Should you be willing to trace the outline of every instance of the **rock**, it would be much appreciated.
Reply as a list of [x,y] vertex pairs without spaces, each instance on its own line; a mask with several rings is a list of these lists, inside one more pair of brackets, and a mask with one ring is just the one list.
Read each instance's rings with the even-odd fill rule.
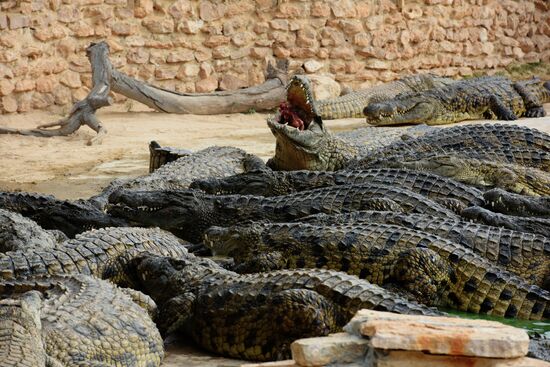
[[276,19],[269,22],[271,28],[277,30],[288,30],[289,26],[289,24],[288,20]]
[[361,22],[357,20],[341,20],[340,23],[340,27],[346,34],[351,35],[358,33],[363,31],[363,27]]
[[212,75],[214,71],[214,70],[213,66],[210,63],[204,62],[202,63],[201,64],[199,70],[199,77],[200,75],[201,79],[205,79]]
[[327,3],[319,1],[315,1],[311,6],[311,15],[314,17],[329,17],[331,11],[330,7]]
[[[30,91],[35,89],[35,84],[36,84],[34,80],[26,79],[17,82],[15,86],[15,91],[18,92],[23,92]],[[1,81],[0,83],[0,90],[1,88]]]
[[38,92],[45,93],[51,93],[58,84],[56,77],[49,75],[48,76],[44,76],[37,78],[36,83],[36,89]]
[[204,21],[200,20],[182,20],[179,24],[178,22],[177,30],[187,34],[196,34],[200,31],[204,24]]
[[332,6],[332,11],[335,17],[338,18],[353,18],[357,15],[356,9],[354,3],[348,0],[342,0],[335,2]]
[[2,97],[1,101],[2,103],[2,107],[3,111],[10,113],[16,112],[18,108],[18,106],[17,101],[13,95],[10,95]]
[[307,60],[304,64],[304,70],[308,73],[314,73],[319,70],[323,67],[323,63],[321,63],[315,60]]
[[297,340],[291,344],[291,348],[293,360],[300,366],[322,366],[330,364],[340,364],[353,362],[361,359],[365,354],[368,348],[368,340],[366,339],[345,333],[339,333],[325,337],[309,338]]
[[197,93],[205,93],[215,91],[218,87],[218,81],[216,77],[210,76],[195,83],[195,89]]
[[136,48],[138,49],[131,50],[127,53],[126,57],[128,63],[140,64],[144,64],[148,62],[149,60],[149,52],[142,48]]
[[175,78],[177,74],[177,69],[168,68],[167,66],[156,67],[154,75],[156,80],[168,80],[175,79]]
[[59,9],[57,13],[57,18],[59,22],[66,23],[70,23],[75,22],[79,20],[81,15],[79,9],[73,5],[64,5],[59,8]]
[[60,83],[71,88],[78,88],[82,86],[82,85],[79,73],[69,70],[63,72],[60,79]]
[[219,89],[222,90],[236,90],[242,88],[244,88],[248,86],[248,82],[236,76],[229,74],[225,74],[219,84]]
[[367,310],[360,310],[344,329],[349,332],[356,333],[370,338],[370,344],[373,348],[390,350],[395,349],[458,356],[472,356],[492,358],[515,358],[525,356],[528,350],[529,340],[527,333],[523,330],[492,321],[482,320],[474,320],[446,317],[414,316]]
[[340,95],[341,91],[340,84],[335,81],[332,77],[324,75],[308,75],[308,79],[309,79],[312,85],[313,95],[316,100],[326,99],[330,98],[334,98]]
[[9,63],[18,59],[18,54],[15,52],[11,50],[2,50],[4,51],[0,51],[0,62],[3,63]]
[[72,23],[74,24],[70,27],[73,31],[76,37],[90,37],[95,35],[95,29],[90,25],[83,21],[79,21],[78,23]]
[[160,34],[171,34],[174,30],[174,22],[172,18],[164,17],[163,18],[157,17],[158,18],[144,19],[141,24],[146,27],[151,33]]
[[411,367],[461,367],[465,366],[472,367],[549,367],[550,363],[539,360],[524,357],[520,358],[505,359],[501,358],[482,358],[458,356],[432,355],[420,352],[400,351],[395,351],[377,351],[367,356],[367,363],[372,363],[377,366],[384,367],[400,367],[404,366]]
[[192,63],[190,63],[183,65],[179,70],[177,76],[178,79],[185,79],[185,77],[193,77],[198,75],[200,71],[200,66],[196,64]]
[[239,367],[299,367],[295,362],[294,360],[283,360],[281,361],[268,362],[260,363],[251,363],[243,364]]
[[222,3],[214,3],[210,1],[201,1],[199,4],[199,15],[202,20],[207,21],[211,21],[222,18],[226,11],[226,5]]
[[8,23],[7,16],[4,14],[0,14],[0,30],[7,29],[8,27]]
[[182,51],[172,52],[167,56],[166,61],[168,63],[178,63],[190,61],[194,60],[195,58],[194,52],[191,50],[184,50]]
[[30,17],[25,15],[17,14],[8,14],[7,17],[9,24],[9,28],[13,30],[14,29],[29,27],[31,22],[30,21]]
[[5,96],[10,94],[14,91],[15,87],[14,83],[11,81],[6,79],[4,80],[0,80],[0,96]]
[[211,48],[223,45],[227,45],[230,41],[230,37],[225,36],[221,35],[214,35],[209,37],[202,43],[206,46]]
[[150,14],[152,14],[154,9],[154,4],[152,0],[135,0],[134,5],[134,17],[139,18],[143,18]]
[[133,32],[133,28],[131,24],[129,22],[119,21],[120,22],[115,22],[110,25],[110,29],[112,30],[113,34],[121,36],[127,36],[132,34]]

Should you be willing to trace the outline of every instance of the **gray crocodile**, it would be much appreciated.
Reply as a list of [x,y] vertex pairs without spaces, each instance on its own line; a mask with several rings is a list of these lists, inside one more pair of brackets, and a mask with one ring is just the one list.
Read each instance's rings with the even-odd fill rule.
[[[244,172],[265,166],[264,162],[257,156],[247,153],[241,149],[233,147],[224,147],[212,146],[190,154],[185,154],[171,162],[167,162],[150,174],[127,180],[115,180],[99,194],[88,199],[99,208],[103,209],[108,200],[108,196],[117,189],[145,190],[186,189],[193,180],[210,177],[224,177]],[[182,152],[178,151],[170,153],[173,158]]]
[[[321,119],[328,120],[355,117],[364,117],[363,112],[364,108],[371,103],[385,101],[393,98],[403,93],[422,91],[454,84],[455,80],[431,74],[418,74],[405,77],[392,82],[374,86],[369,88],[359,90],[334,98],[318,100],[314,100],[310,82],[305,75],[296,75],[291,78],[287,86],[287,102],[291,107],[302,99],[306,98],[309,102],[315,106]],[[293,113],[299,115],[294,118],[299,117],[300,110]]]
[[317,213],[335,213],[369,209],[392,210],[385,204],[380,206],[381,201],[385,203],[389,200],[407,213],[423,213],[446,217],[456,217],[452,211],[425,197],[405,189],[374,183],[368,183],[360,185],[344,185],[322,188],[276,197],[263,197],[239,195],[223,195],[219,196],[207,195],[194,190],[148,191],[118,190],[109,197],[110,203],[108,210],[110,214],[147,226],[156,226],[171,231],[180,237],[198,244],[202,239],[203,231],[211,225],[229,225],[236,224],[244,220],[268,220],[282,222]]
[[51,248],[56,246],[60,243],[68,238],[61,232],[57,231],[49,231],[42,228],[35,222],[17,213],[2,209],[0,209],[0,253],[10,251],[33,248],[38,249]]
[[[447,307],[470,312],[528,319],[550,319],[550,293],[499,267],[465,247],[429,233],[398,226],[378,223],[335,226],[319,226],[301,223],[262,223],[229,228],[211,227],[205,232],[205,244],[211,248],[214,255],[234,257],[237,271],[252,272],[299,268],[320,268],[344,271],[379,285],[394,284],[412,294],[418,302],[431,306]],[[548,261],[539,265],[545,273],[548,269]]]
[[380,223],[396,225],[433,234],[439,237],[447,239],[470,249],[484,258],[524,278],[531,283],[539,285],[544,289],[550,290],[550,239],[544,236],[465,221],[458,218],[452,219],[420,214],[409,215],[400,213],[385,211],[359,211],[355,212],[329,215],[323,213],[297,219],[302,223],[324,226],[331,226]]
[[119,289],[108,282],[84,275],[56,275],[58,276],[36,277],[6,281],[0,280],[0,298],[10,297],[0,301],[0,367],[28,366],[69,367],[108,367],[112,366],[127,367],[143,366],[152,367],[159,367],[164,354],[163,341],[149,314],[155,311],[156,306],[150,298],[136,291]]
[[246,194],[266,196],[275,196],[310,190],[316,188],[340,185],[375,183],[404,188],[441,202],[450,199],[459,201],[465,206],[479,205],[483,206],[485,201],[481,191],[453,180],[426,172],[421,172],[402,169],[383,169],[377,169],[354,171],[341,170],[337,171],[274,171],[267,169],[245,173],[220,179],[210,179],[194,181],[189,188],[199,189],[209,194]]
[[430,125],[449,124],[465,120],[488,119],[515,120],[520,116],[533,117],[542,117],[546,115],[542,104],[550,101],[550,82],[544,83],[538,78],[521,81],[513,81],[508,78],[500,76],[485,76],[458,81],[448,85],[435,87],[433,89],[401,94],[392,99],[371,103],[363,110],[369,124],[381,126],[424,123]]
[[54,248],[37,250],[33,248],[0,254],[0,279],[16,279],[33,275],[81,273],[95,276],[99,278],[108,279],[118,284],[125,284],[125,272],[120,267],[119,258],[123,257],[127,259],[145,252],[168,256],[182,256],[188,253],[183,242],[170,233],[157,229],[135,228],[105,228],[80,234]]
[[409,314],[437,315],[442,313],[398,296],[394,293],[342,272],[312,269],[308,270],[278,271],[265,273],[242,275],[226,270],[210,260],[189,255],[184,258],[177,259],[144,255],[132,260],[128,268],[135,278],[134,286],[150,295],[159,306],[159,328],[166,333],[182,330],[190,334],[196,343],[207,350],[234,358],[261,361],[289,358],[289,344],[297,338],[323,335],[340,330],[358,310],[364,308]]

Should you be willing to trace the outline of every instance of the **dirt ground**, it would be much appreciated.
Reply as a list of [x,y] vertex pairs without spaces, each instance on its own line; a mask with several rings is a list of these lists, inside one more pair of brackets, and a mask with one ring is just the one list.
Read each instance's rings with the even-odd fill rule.
[[[162,145],[174,146],[195,150],[214,145],[230,145],[240,147],[267,160],[274,152],[274,139],[265,124],[266,114],[244,114],[209,116],[181,115],[169,115],[147,111],[127,112],[112,108],[101,110],[98,115],[108,131],[101,144],[89,146],[85,143],[94,136],[94,132],[85,127],[70,137],[40,138],[0,134],[0,190],[17,190],[46,193],[67,199],[85,198],[97,193],[113,179],[120,177],[132,177],[148,173],[148,143],[155,139]],[[239,361],[214,357],[187,345],[183,339],[167,343],[167,356],[162,367],[190,366],[230,367],[240,365]],[[32,128],[39,124],[55,121],[61,117],[42,112],[18,115],[0,115],[0,125],[21,128]],[[327,126],[333,131],[346,130],[365,125],[363,119],[326,121]],[[550,117],[535,119],[521,119],[517,123],[550,133]],[[546,104],[546,110],[550,115],[550,104]]]

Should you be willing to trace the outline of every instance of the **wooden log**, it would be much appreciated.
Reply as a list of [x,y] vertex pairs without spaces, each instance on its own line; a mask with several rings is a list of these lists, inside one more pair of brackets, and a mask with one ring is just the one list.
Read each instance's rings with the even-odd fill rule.
[[285,99],[285,88],[288,78],[287,71],[288,63],[285,59],[278,61],[276,66],[269,64],[266,73],[266,82],[260,85],[233,91],[222,91],[210,93],[180,93],[157,87],[135,79],[114,69],[109,59],[109,46],[105,41],[90,44],[86,51],[91,64],[93,88],[85,99],[76,103],[73,107],[68,117],[56,122],[41,125],[34,129],[21,129],[0,127],[0,134],[16,134],[42,137],[65,136],[73,133],[83,125],[87,125],[97,132],[97,136],[91,139],[88,144],[98,143],[107,132],[95,114],[96,109],[112,104],[112,99],[108,96],[111,91],[115,92],[142,103],[160,112],[168,113],[209,115],[245,112],[252,110],[263,111],[272,109]]

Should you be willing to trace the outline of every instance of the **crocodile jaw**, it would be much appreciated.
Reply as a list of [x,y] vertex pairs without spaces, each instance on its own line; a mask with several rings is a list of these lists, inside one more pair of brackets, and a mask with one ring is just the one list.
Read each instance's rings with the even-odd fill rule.
[[363,111],[369,124],[377,126],[382,126],[408,124],[420,124],[425,123],[429,125],[441,123],[446,119],[445,116],[438,116],[436,112],[437,109],[433,101],[401,101],[396,99],[388,101],[369,104]]

